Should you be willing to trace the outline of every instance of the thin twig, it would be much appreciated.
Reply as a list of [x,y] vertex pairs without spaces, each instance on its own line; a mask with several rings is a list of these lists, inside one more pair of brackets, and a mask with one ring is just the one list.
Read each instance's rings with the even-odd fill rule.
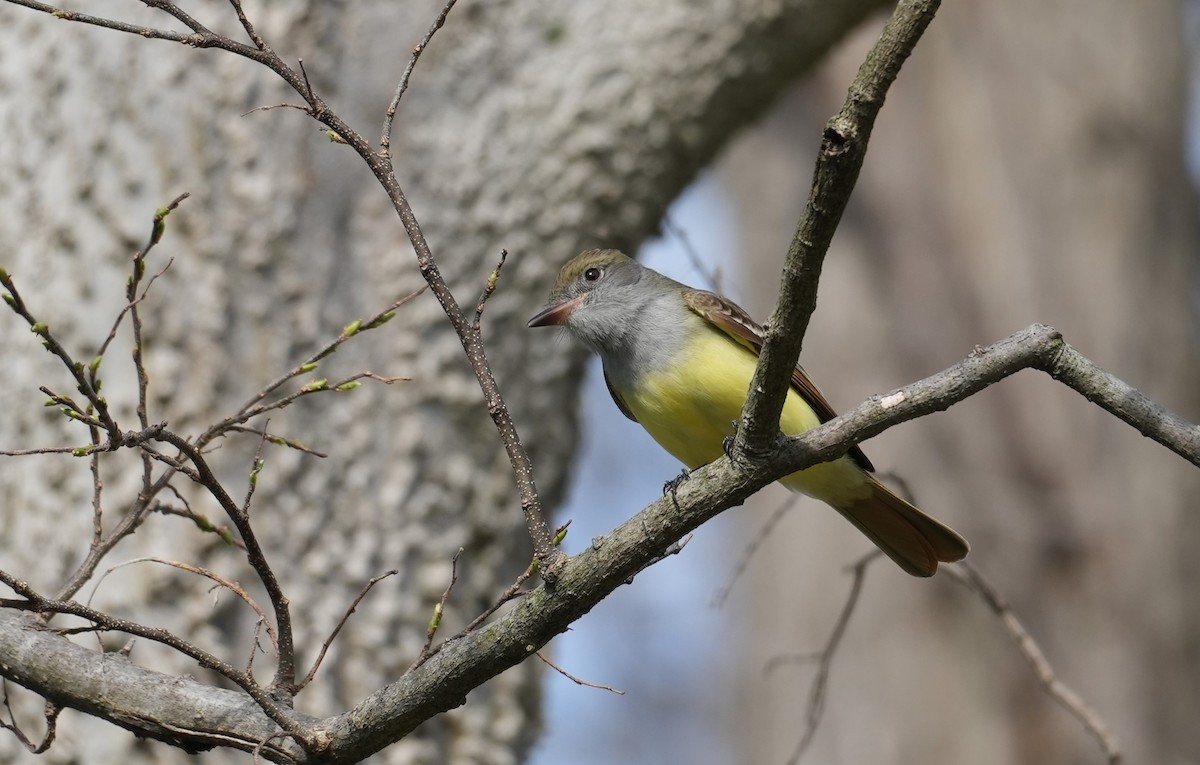
[[46,447],[26,449],[8,450],[0,450],[0,456],[13,457],[41,455],[56,454],[71,454],[77,452],[80,447],[67,446],[63,447]]
[[10,308],[29,324],[32,332],[41,337],[44,347],[59,359],[74,379],[78,389],[98,416],[92,417],[83,414],[87,409],[76,404],[68,397],[55,394],[42,386],[43,391],[66,409],[63,413],[86,424],[96,424],[106,431],[111,442],[120,436],[120,429],[110,413],[106,400],[99,396],[85,373],[86,365],[76,361],[55,336],[47,324],[39,320],[32,314],[19,293],[11,276],[6,270],[0,268],[0,283],[7,291],[3,298]]
[[393,569],[369,580],[345,612],[323,644],[317,657],[308,673],[297,683],[296,692],[298,693],[313,680],[328,650],[358,606],[374,586],[384,579],[399,574],[398,569]]
[[229,0],[240,23],[250,39],[260,51],[268,52],[270,50],[265,41],[256,31],[254,27],[247,17],[242,7],[241,0]]
[[[835,656],[860,597],[867,568],[873,561],[881,557],[880,550],[873,550],[850,567],[853,577],[849,593],[828,640],[822,650],[815,654],[806,654],[799,657],[800,662],[817,662],[817,671],[810,688],[804,730],[795,749],[787,761],[789,765],[794,765],[800,761],[810,744],[819,726],[824,710],[829,677]],[[768,671],[784,662],[777,657],[771,660],[763,670]]]
[[261,631],[264,625],[270,625],[265,616],[260,614],[260,617],[256,620],[252,637],[250,650],[245,670],[245,674],[249,677],[253,678],[253,663],[257,654],[262,651],[260,640]]
[[1071,688],[1060,679],[1038,644],[1015,614],[1010,605],[990,582],[973,566],[965,561],[945,568],[954,579],[978,595],[983,602],[1000,621],[1033,671],[1044,692],[1079,721],[1100,746],[1110,765],[1119,765],[1124,759],[1118,740],[1100,715],[1092,708]]
[[46,724],[46,731],[41,741],[36,743],[31,740],[17,724],[9,699],[7,685],[7,679],[0,677],[0,695],[2,695],[2,705],[8,713],[9,722],[0,721],[0,729],[7,730],[13,733],[22,744],[33,754],[42,754],[49,749],[56,737],[57,720],[63,708],[47,700],[44,707],[44,717]]
[[408,64],[398,84],[393,97],[386,111],[380,141],[380,156],[390,160],[390,149],[394,118],[400,101],[407,89],[410,78],[419,58],[431,41],[435,33],[443,26],[450,11],[455,4],[457,0],[447,0],[441,11],[426,33],[422,40],[413,50]]
[[257,486],[257,481],[260,474],[265,465],[262,455],[263,448],[267,441],[266,429],[269,425],[269,418],[264,424],[264,429],[254,456],[248,482],[247,492],[241,507],[242,514],[249,518],[250,505]]
[[190,520],[202,531],[216,534],[226,544],[245,550],[245,546],[233,533],[227,526],[216,526],[206,515],[193,511],[185,502],[185,508],[180,508],[160,501],[152,503],[149,508],[150,512],[181,517]]
[[[268,405],[262,405],[260,402],[292,379],[315,371],[320,361],[333,353],[348,340],[362,332],[377,328],[391,320],[397,310],[427,290],[429,286],[425,286],[399,299],[367,320],[351,322],[339,336],[305,359],[290,370],[263,387],[237,409],[237,413],[218,423],[197,439],[197,443],[203,446],[214,439],[231,426],[240,424],[268,410]],[[279,401],[275,403],[271,408],[278,408]],[[288,402],[294,399],[294,395]]]
[[667,558],[681,553],[694,537],[691,533],[684,538],[673,543],[656,556],[652,558],[626,579],[626,584],[631,585],[637,575]]
[[141,0],[146,6],[163,11],[175,18],[190,29],[197,33],[207,35],[214,35],[209,29],[186,13],[173,2],[169,0]]
[[227,589],[235,595],[254,611],[265,624],[266,630],[276,652],[278,651],[278,638],[264,610],[239,583],[222,576],[208,569],[177,561],[150,556],[144,556],[111,566],[99,577],[85,603],[89,607],[105,579],[116,570],[138,563],[156,563],[191,573],[206,578]]
[[499,260],[494,270],[489,274],[484,288],[481,293],[476,309],[472,324],[472,328],[476,333],[480,332],[481,320],[485,307],[487,301],[495,291],[501,271],[505,263],[508,253],[506,249],[502,249]]
[[550,660],[540,650],[534,654],[544,663],[566,678],[579,685],[608,691],[618,695],[625,695],[625,691],[606,685],[589,682],[582,679],[570,673]]
[[507,603],[525,594],[521,588],[528,579],[532,577],[537,570],[536,564],[533,564],[518,576],[516,580],[486,609],[473,620],[457,635],[446,641],[448,643],[475,630]]
[[427,627],[426,639],[418,656],[406,671],[411,671],[426,661],[432,654],[431,647],[436,633],[440,626],[445,607],[452,590],[457,581],[457,561],[465,549],[460,547],[451,559],[451,578],[441,597],[439,602],[435,607],[434,612]]
[[327,458],[328,454],[311,448],[298,441],[270,433],[264,429],[259,429],[242,425],[236,425],[228,428],[228,432],[236,432],[252,434],[256,435],[275,445],[282,446],[321,458]]
[[312,110],[310,106],[287,103],[277,103],[279,104],[266,105],[255,107],[239,115],[244,117],[259,111],[268,111],[283,108],[289,108],[298,110],[312,116]]
[[314,101],[316,97],[313,89],[306,69],[304,65],[303,59],[298,59],[298,66],[302,75],[304,86],[304,91],[300,94],[307,99],[310,103]]
[[116,526],[109,534],[91,545],[85,558],[53,597],[57,600],[66,600],[74,596],[93,575],[96,569],[105,556],[122,540],[136,531],[150,511],[150,504],[154,496],[167,487],[175,472],[172,468],[166,471],[155,480],[148,491],[144,490],[135,500],[132,506],[125,512]]
[[215,475],[197,447],[176,434],[164,430],[157,439],[176,447],[195,468],[195,480],[213,496],[237,529],[246,547],[247,559],[266,589],[274,611],[276,628],[278,632],[278,664],[276,676],[271,685],[276,692],[288,695],[294,692],[295,674],[295,652],[289,603],[273,570],[250,524],[248,515],[233,500]]

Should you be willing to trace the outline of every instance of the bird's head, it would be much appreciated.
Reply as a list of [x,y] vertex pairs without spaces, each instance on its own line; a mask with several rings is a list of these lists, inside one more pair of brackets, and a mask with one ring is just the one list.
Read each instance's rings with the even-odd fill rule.
[[597,250],[584,251],[563,266],[551,291],[548,303],[527,323],[530,327],[565,326],[585,344],[600,352],[618,342],[629,329],[641,292],[637,286],[648,270],[618,250]]

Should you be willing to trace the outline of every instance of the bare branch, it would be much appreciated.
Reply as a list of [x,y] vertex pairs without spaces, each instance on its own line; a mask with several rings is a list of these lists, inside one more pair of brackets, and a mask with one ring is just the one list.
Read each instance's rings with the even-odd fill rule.
[[27,736],[17,723],[9,699],[6,679],[0,677],[0,694],[2,694],[2,704],[8,715],[8,723],[0,719],[0,729],[12,732],[22,744],[33,754],[41,754],[48,750],[56,737],[57,721],[63,708],[51,702],[46,702],[44,709],[44,717],[46,724],[46,731],[40,742],[35,742]]
[[232,592],[256,613],[264,625],[277,653],[278,650],[278,637],[263,609],[240,584],[208,569],[181,562],[150,556],[146,556],[121,562],[109,568],[99,577],[85,603],[89,608],[97,592],[107,577],[116,570],[135,564],[149,562],[176,568],[209,579]]
[[1076,718],[1095,739],[1105,754],[1109,765],[1119,765],[1123,760],[1123,754],[1116,738],[1099,714],[1059,678],[1037,643],[1014,613],[1010,605],[978,570],[967,562],[961,562],[956,566],[948,566],[947,570],[955,580],[977,594],[984,603],[1001,622],[1033,671],[1044,691],[1056,702]]
[[195,478],[217,501],[237,529],[246,547],[247,559],[266,589],[274,610],[276,626],[279,635],[278,648],[279,659],[276,677],[272,683],[272,689],[289,696],[294,693],[295,677],[295,653],[289,603],[272,568],[266,558],[244,510],[234,502],[210,468],[200,451],[195,446],[176,434],[164,430],[157,439],[175,446],[195,467]]
[[810,317],[816,306],[818,285],[823,261],[854,187],[864,160],[872,128],[887,92],[940,5],[940,0],[901,0],[859,70],[840,111],[826,125],[814,173],[810,195],[787,254],[779,299],[767,326],[766,339],[742,415],[743,423],[736,434],[733,453],[749,459],[759,459],[777,446],[780,417],[793,369],[796,365]]
[[[527,592],[520,589],[537,568],[532,565],[504,595],[503,603],[523,595],[514,608],[483,627],[486,614],[458,635],[433,648],[426,662],[365,699],[358,707],[327,720],[309,733],[318,737],[326,758],[358,761],[405,736],[424,721],[462,703],[469,690],[529,657],[652,560],[706,521],[780,477],[843,454],[854,443],[898,423],[951,406],[996,381],[1027,367],[1054,369],[1066,346],[1058,332],[1036,324],[987,349],[978,350],[949,369],[884,396],[872,397],[852,411],[790,441],[787,447],[763,463],[734,465],[725,457],[696,471],[680,487],[676,499],[663,497],[565,563],[553,588],[543,586]],[[45,668],[28,666],[28,660],[0,653],[0,665],[8,676],[52,700],[70,699],[72,707],[83,705],[79,692]],[[80,605],[29,601],[27,610],[60,610],[92,621],[104,628],[150,637],[174,646],[179,639],[91,612]],[[1181,452],[1197,447],[1200,437],[1191,426],[1192,440],[1171,446]],[[127,717],[113,718],[111,710],[98,709],[94,703],[87,710],[128,726]],[[0,652],[29,644],[25,637],[7,643],[0,638]],[[29,630],[16,625],[0,610],[0,629]],[[179,715],[191,697],[175,697]],[[266,722],[238,720],[237,725],[266,726]],[[0,572],[0,583],[14,580]]]
[[247,17],[242,7],[241,0],[229,0],[233,8],[239,21],[247,35],[260,51],[269,52],[270,50],[263,38],[257,33],[254,27]]
[[[264,689],[246,675],[220,659],[166,630],[148,627],[131,621],[117,618],[73,601],[64,601],[47,599],[35,592],[27,583],[0,570],[0,582],[8,586],[25,600],[25,610],[37,613],[49,612],[74,615],[92,623],[101,630],[121,632],[144,638],[167,646],[195,660],[200,666],[216,671],[240,687],[262,710],[272,720],[285,730],[296,732],[300,730],[292,715],[291,711],[282,706]],[[16,608],[17,604],[6,602],[7,607]]]
[[451,558],[451,578],[438,603],[435,607],[434,612],[427,627],[426,639],[419,654],[407,671],[410,671],[424,662],[432,654],[431,647],[436,633],[440,626],[446,603],[454,586],[457,582],[457,561],[465,549],[461,547]]
[[481,293],[476,309],[472,326],[473,332],[480,333],[482,315],[487,301],[495,291],[501,271],[504,265],[508,255],[508,251],[502,248],[499,260],[494,270],[489,274],[484,288]]
[[397,86],[394,96],[386,111],[380,141],[380,155],[385,158],[390,159],[390,147],[394,118],[400,101],[407,89],[410,77],[421,55],[430,42],[435,33],[443,26],[448,15],[457,0],[445,0],[447,1],[420,43],[414,47],[410,60]]
[[312,667],[302,680],[296,686],[297,694],[313,680],[328,650],[357,607],[375,585],[384,579],[399,574],[398,569],[393,569],[383,574],[372,578],[364,587],[353,601],[325,641]]
[[[382,311],[364,321],[360,320],[350,323],[339,336],[290,370],[266,385],[239,407],[236,414],[218,423],[196,440],[201,448],[233,425],[238,425],[271,409],[287,406],[278,402],[271,404],[261,404],[263,400],[291,380],[314,371],[318,366],[319,362],[336,351],[346,341],[362,332],[378,328],[392,319],[398,309],[425,292],[428,287],[423,287],[394,302]],[[390,379],[405,379],[401,378],[382,378],[386,382]],[[292,401],[298,393],[287,401]]]
[[[817,663],[817,672],[810,687],[804,730],[793,752],[787,761],[789,765],[798,763],[808,748],[819,726],[824,710],[829,677],[835,657],[861,594],[867,567],[882,555],[879,550],[873,550],[850,567],[853,578],[849,592],[825,646],[817,653],[801,655],[798,659],[804,663],[813,662]],[[786,662],[788,658],[774,657],[763,670],[768,671]]]
[[566,678],[578,685],[593,688],[609,691],[617,695],[625,695],[625,691],[616,688],[608,685],[598,684],[586,681],[568,672],[550,660],[540,651],[535,654],[541,661]]

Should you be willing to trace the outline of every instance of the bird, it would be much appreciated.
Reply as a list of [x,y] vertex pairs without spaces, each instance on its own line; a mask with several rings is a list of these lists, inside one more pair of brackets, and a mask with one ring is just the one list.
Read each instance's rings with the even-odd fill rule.
[[[764,341],[764,330],[737,304],[714,292],[690,288],[613,249],[590,249],[578,254],[561,268],[546,305],[529,320],[528,327],[560,326],[601,358],[606,385],[618,409],[691,471],[722,457],[725,440],[735,432]],[[970,546],[958,533],[892,492],[873,475],[874,467],[857,445],[841,457],[786,475],[778,481],[788,489],[816,498],[833,507],[909,575],[931,577],[941,562],[956,562],[966,557]],[[779,427],[789,437],[807,431],[837,416],[830,403],[800,366],[794,368]]]

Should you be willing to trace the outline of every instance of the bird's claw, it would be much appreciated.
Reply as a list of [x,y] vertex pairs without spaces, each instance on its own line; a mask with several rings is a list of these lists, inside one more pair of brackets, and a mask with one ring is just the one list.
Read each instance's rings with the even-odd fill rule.
[[663,488],[663,497],[670,495],[674,505],[678,508],[677,491],[684,481],[690,477],[690,471],[685,468],[676,477],[664,483]]

